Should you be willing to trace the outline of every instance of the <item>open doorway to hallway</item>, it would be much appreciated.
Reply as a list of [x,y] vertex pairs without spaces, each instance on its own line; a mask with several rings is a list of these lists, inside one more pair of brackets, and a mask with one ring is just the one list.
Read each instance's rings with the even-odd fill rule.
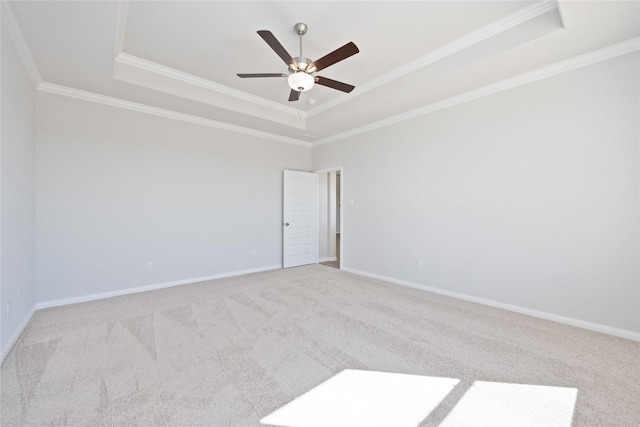
[[319,234],[318,251],[320,264],[340,269],[342,257],[343,225],[341,196],[343,188],[343,178],[342,167],[317,171],[319,177],[318,202],[319,212],[318,216],[319,224]]

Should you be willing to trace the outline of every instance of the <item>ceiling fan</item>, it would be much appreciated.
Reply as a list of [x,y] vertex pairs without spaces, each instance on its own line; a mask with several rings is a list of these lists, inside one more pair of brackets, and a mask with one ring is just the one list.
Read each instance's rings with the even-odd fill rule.
[[262,30],[257,32],[265,41],[287,65],[289,73],[270,73],[248,74],[236,74],[242,78],[283,77],[288,77],[288,82],[291,89],[289,101],[296,101],[300,98],[300,93],[309,90],[313,87],[314,83],[320,85],[348,93],[356,87],[351,85],[320,76],[314,76],[313,74],[353,55],[360,51],[352,41],[334,51],[315,61],[312,61],[304,57],[302,51],[302,36],[308,31],[308,26],[303,23],[297,23],[294,27],[295,32],[300,36],[300,56],[293,58],[279,42],[270,31]]

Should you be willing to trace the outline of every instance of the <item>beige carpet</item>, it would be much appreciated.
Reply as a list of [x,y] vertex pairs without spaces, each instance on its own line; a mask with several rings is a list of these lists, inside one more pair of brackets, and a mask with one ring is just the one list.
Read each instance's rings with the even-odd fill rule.
[[[288,410],[307,411],[307,420],[318,420],[325,415],[335,417],[326,425],[339,425],[340,413],[370,402],[370,409],[361,413],[362,424],[378,410],[391,417],[396,407],[416,418],[401,425],[475,425],[498,410],[532,419],[531,411],[541,412],[549,425],[640,426],[640,344],[634,342],[369,279],[317,264],[183,286],[39,311],[2,365],[1,401],[2,425],[180,425],[247,426],[261,425],[260,420],[287,425]],[[337,401],[318,402],[323,391]],[[570,391],[577,389],[574,412]]]

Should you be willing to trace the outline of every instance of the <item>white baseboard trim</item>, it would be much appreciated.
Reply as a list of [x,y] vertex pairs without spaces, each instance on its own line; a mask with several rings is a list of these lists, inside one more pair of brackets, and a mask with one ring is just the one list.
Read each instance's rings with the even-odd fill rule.
[[230,277],[243,275],[260,272],[278,269],[282,268],[282,265],[274,265],[272,266],[262,267],[254,269],[225,273],[209,276],[193,278],[182,280],[132,288],[102,293],[88,295],[77,297],[45,301],[36,303],[35,309],[39,310],[41,309],[67,305],[91,301],[137,293],[200,282]]
[[640,341],[640,333],[590,322],[523,307],[481,298],[428,286],[371,273],[344,267],[341,267],[343,271],[392,283],[438,294],[485,305],[527,315],[553,321],[564,324],[611,335],[635,341]]
[[318,263],[334,261],[337,261],[337,257],[323,257],[325,258],[320,258],[318,259]]
[[9,353],[30,321],[34,314],[36,310],[36,306],[34,306],[16,330],[9,340],[6,345],[2,350],[0,358],[0,365],[4,362],[5,358]]

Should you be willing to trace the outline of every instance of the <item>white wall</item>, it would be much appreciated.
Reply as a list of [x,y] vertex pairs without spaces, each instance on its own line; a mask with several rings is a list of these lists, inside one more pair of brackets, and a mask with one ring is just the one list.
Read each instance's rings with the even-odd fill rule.
[[[36,156],[37,208],[36,225],[37,239],[37,295],[40,302],[77,297],[138,287],[280,265],[282,261],[282,169],[311,170],[310,148],[267,140],[41,92],[37,96],[37,152]],[[146,261],[153,261],[153,271],[146,271]]]
[[[639,53],[633,53],[420,117],[312,149],[314,170],[342,164],[350,179],[344,189],[344,200],[354,200],[354,206],[345,206],[347,268],[625,330],[640,332],[639,239],[639,126]],[[418,259],[424,263],[423,272],[416,269]]]
[[[1,37],[1,102],[0,195],[0,259],[0,347],[4,356],[10,343],[14,341],[35,305],[35,88],[8,34],[3,25]],[[8,317],[7,304],[11,300],[12,314]]]

